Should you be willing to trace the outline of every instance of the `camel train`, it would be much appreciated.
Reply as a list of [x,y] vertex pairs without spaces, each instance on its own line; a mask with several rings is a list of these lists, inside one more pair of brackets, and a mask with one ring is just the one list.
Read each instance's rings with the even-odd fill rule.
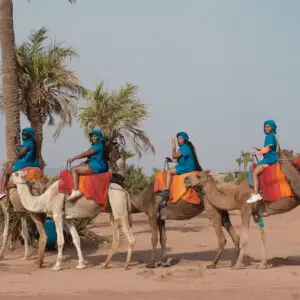
[[[295,165],[288,157],[287,151],[282,150],[279,159],[281,169],[293,191],[290,196],[284,197],[277,201],[266,201],[250,204],[246,202],[252,191],[247,179],[235,188],[220,188],[213,179],[210,171],[201,171],[185,174],[183,181],[186,189],[195,191],[198,195],[200,200],[199,204],[192,204],[182,199],[175,201],[165,201],[163,206],[162,199],[153,181],[138,195],[131,198],[121,185],[111,182],[108,188],[108,198],[111,208],[110,218],[113,231],[113,241],[107,258],[103,267],[107,267],[113,255],[117,250],[119,245],[120,229],[124,232],[129,244],[125,266],[128,270],[135,241],[131,229],[131,214],[143,212],[147,215],[151,229],[152,252],[148,267],[154,267],[156,260],[156,251],[158,240],[160,241],[162,261],[167,261],[165,220],[184,220],[192,218],[205,211],[212,223],[218,240],[218,249],[215,259],[206,267],[215,269],[225,247],[226,241],[222,227],[227,230],[235,246],[237,258],[233,268],[242,268],[248,237],[249,226],[251,215],[259,227],[262,244],[262,255],[260,267],[265,268],[269,267],[267,262],[264,227],[258,225],[261,218],[290,211],[300,204],[300,182],[299,163]],[[36,223],[38,229],[41,234],[39,243],[38,266],[42,267],[46,241],[47,237],[43,228],[43,223],[47,214],[52,215],[56,226],[58,255],[54,270],[61,270],[62,251],[64,243],[63,230],[64,222],[69,229],[78,254],[78,268],[84,268],[85,265],[79,238],[73,220],[88,217],[92,217],[103,211],[103,207],[94,201],[83,196],[74,201],[66,201],[67,195],[59,191],[59,181],[54,182],[45,192],[40,181],[34,179],[27,173],[21,170],[13,173],[10,178],[11,186],[8,190],[10,196],[0,202],[6,214],[9,200],[16,211],[23,212],[28,211]],[[242,226],[240,237],[231,224],[228,211],[239,210],[241,214]],[[28,236],[26,219],[22,217],[22,234],[25,244],[25,258],[29,257],[28,242]],[[6,218],[1,251],[1,257],[6,245],[8,231],[8,218]]]
[[[234,188],[222,187],[218,186],[209,171],[203,171],[198,161],[195,149],[186,132],[178,132],[177,136],[178,151],[175,139],[172,139],[172,159],[167,157],[167,162],[177,162],[176,166],[160,172],[155,176],[154,181],[147,186],[136,196],[130,197],[123,186],[123,179],[109,172],[108,162],[113,154],[112,148],[106,148],[102,132],[96,129],[89,132],[91,148],[69,160],[69,167],[60,174],[59,179],[46,189],[42,171],[40,168],[33,128],[24,128],[22,132],[22,144],[19,149],[18,158],[13,165],[7,164],[0,182],[0,198],[5,218],[2,246],[0,252],[2,258],[7,243],[9,220],[9,208],[10,202],[16,212],[29,212],[40,234],[38,254],[38,266],[42,268],[47,237],[44,227],[47,214],[52,216],[56,226],[58,251],[56,263],[53,270],[60,270],[64,243],[63,227],[65,223],[69,230],[78,255],[78,269],[86,268],[81,248],[80,239],[73,220],[88,217],[93,218],[101,212],[109,212],[113,235],[111,248],[103,267],[108,266],[120,243],[120,229],[124,233],[128,241],[128,248],[125,269],[129,267],[135,242],[131,227],[132,223],[131,214],[143,212],[147,215],[151,229],[152,252],[148,267],[153,268],[156,264],[156,250],[159,239],[161,246],[161,255],[164,265],[168,266],[165,220],[188,220],[205,211],[212,222],[218,241],[218,250],[215,258],[208,267],[215,269],[225,247],[226,241],[222,226],[226,229],[234,244],[237,258],[233,268],[241,268],[245,254],[251,215],[259,226],[262,245],[261,269],[269,267],[267,261],[263,217],[290,211],[299,205],[300,193],[300,168],[299,160],[291,160],[289,151],[280,151],[276,133],[277,126],[273,120],[269,120],[264,123],[264,131],[266,135],[264,148],[257,148],[253,155],[263,155],[263,159],[255,165],[252,172],[253,186],[248,178]],[[237,234],[230,221],[229,211],[240,210],[242,225],[241,236]],[[23,215],[21,220],[25,249],[24,258],[29,257],[28,242],[28,231],[26,219]],[[87,158],[85,162],[71,168],[71,161]],[[258,192],[260,187],[262,195]]]

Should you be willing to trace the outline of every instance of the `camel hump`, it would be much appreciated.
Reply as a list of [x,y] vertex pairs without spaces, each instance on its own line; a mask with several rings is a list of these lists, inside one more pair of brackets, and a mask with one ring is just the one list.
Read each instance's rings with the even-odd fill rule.
[[286,159],[284,159],[280,160],[280,165],[283,173],[285,177],[289,183],[293,191],[298,198],[300,198],[300,158],[296,158],[292,160]]
[[276,163],[276,164],[268,166],[259,176],[260,188],[262,192],[264,201],[275,201],[279,200],[283,198],[291,197],[295,196],[291,186],[289,183],[282,170],[280,163]]

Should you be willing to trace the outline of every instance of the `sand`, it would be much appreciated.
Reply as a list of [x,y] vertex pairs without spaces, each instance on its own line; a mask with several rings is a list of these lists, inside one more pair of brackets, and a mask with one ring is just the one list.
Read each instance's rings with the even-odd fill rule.
[[[115,256],[109,269],[99,269],[99,264],[104,262],[109,245],[101,245],[95,248],[85,242],[83,249],[88,266],[83,270],[76,270],[76,253],[73,248],[66,248],[64,252],[65,258],[62,271],[55,272],[50,269],[54,265],[56,252],[46,252],[45,267],[41,269],[37,268],[35,262],[36,257],[26,261],[22,259],[23,250],[19,249],[11,253],[6,253],[5,259],[0,262],[0,300],[27,299],[51,300],[49,299],[76,300],[107,299],[111,300],[176,299],[234,300],[265,299],[295,300],[300,298],[300,218],[300,210],[297,209],[284,215],[273,216],[265,219],[267,239],[268,258],[273,265],[272,269],[263,270],[257,269],[260,256],[260,241],[256,225],[252,222],[250,231],[247,261],[250,264],[241,270],[231,270],[231,261],[235,256],[232,241],[228,238],[228,242],[220,263],[217,269],[213,270],[206,269],[206,265],[212,260],[216,252],[217,241],[209,221],[204,217],[198,217],[188,221],[167,221],[167,230],[169,253],[180,260],[178,264],[169,268],[146,269],[145,265],[150,256],[150,235],[148,222],[143,214],[133,216],[133,229],[137,241],[130,270],[125,272],[122,267],[126,253],[126,244],[121,245],[120,252]],[[107,214],[102,214],[93,221],[92,230],[98,234],[107,235],[111,233]],[[235,227],[240,230],[240,218],[237,212],[230,215]]]

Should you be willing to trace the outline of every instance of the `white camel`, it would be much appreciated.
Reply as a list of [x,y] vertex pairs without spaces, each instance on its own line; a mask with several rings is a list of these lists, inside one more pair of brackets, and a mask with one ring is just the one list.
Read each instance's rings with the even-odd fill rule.
[[[4,252],[6,248],[8,240],[9,234],[10,210],[10,205],[12,206],[15,212],[21,214],[21,234],[24,240],[25,253],[24,254],[24,259],[28,259],[30,255],[29,246],[29,236],[27,224],[26,210],[22,204],[17,190],[15,187],[13,187],[8,189],[8,197],[3,198],[0,202],[3,211],[4,217],[4,225],[2,237],[2,242],[0,250],[0,259],[4,258]],[[33,213],[29,212],[31,217],[35,223],[39,232],[40,236],[39,242],[38,261],[38,266],[42,267],[44,255],[44,252],[47,240],[47,236],[44,227],[44,223],[46,218],[46,214],[42,213]],[[42,193],[44,186],[39,181],[33,182],[32,180],[31,185],[31,189],[33,193],[37,195]]]
[[[77,269],[85,268],[85,264],[81,249],[80,239],[73,221],[75,219],[97,216],[101,211],[101,206],[90,199],[83,197],[75,201],[66,201],[66,195],[58,192],[58,186],[59,182],[57,181],[52,184],[45,193],[39,196],[32,196],[26,180],[26,175],[23,171],[19,171],[12,174],[10,179],[17,187],[18,192],[22,205],[29,211],[35,213],[43,213],[52,214],[56,226],[58,251],[57,260],[53,270],[61,270],[62,253],[64,244],[63,225],[65,221],[70,232],[78,254],[79,261]],[[130,223],[130,217],[131,205],[128,193],[119,185],[112,183],[109,186],[108,196],[112,210],[112,214],[110,214],[110,219],[113,230],[113,240],[109,254],[103,266],[107,267],[113,255],[116,253],[120,243],[120,226],[129,243],[126,261],[124,268],[128,269],[134,245],[135,245],[135,239],[132,233]]]

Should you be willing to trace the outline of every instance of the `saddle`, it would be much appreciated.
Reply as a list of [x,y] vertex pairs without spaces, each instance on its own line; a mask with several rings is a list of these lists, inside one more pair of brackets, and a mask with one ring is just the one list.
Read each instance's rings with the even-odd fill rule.
[[[44,191],[45,185],[44,175],[43,171],[39,168],[35,167],[28,167],[21,170],[19,171],[22,171],[26,173],[26,181],[27,181],[33,195],[37,195]],[[14,188],[16,188],[16,185],[9,181],[7,185],[7,190]]]
[[[281,169],[280,163],[276,163],[276,164],[269,166],[265,169],[263,171],[259,176],[259,185],[264,201],[268,201],[270,202],[279,200],[283,198],[296,196],[295,195],[289,183],[283,173]],[[248,182],[250,187],[253,187],[253,183],[252,174],[255,166],[253,165],[248,173]]]
[[[176,203],[179,199],[181,199],[191,204],[198,205],[201,203],[200,198],[198,192],[194,189],[186,186],[185,182],[185,178],[192,175],[198,172],[192,172],[180,175],[176,175],[172,177],[172,181],[170,189],[170,200],[172,203]],[[161,171],[155,175],[154,181],[154,185],[153,189],[155,193],[162,191],[166,189],[166,173],[165,171]]]
[[[109,171],[105,173],[80,176],[79,181],[79,189],[84,196],[88,199],[92,199],[96,203],[106,210],[107,206],[108,194],[108,189],[111,178],[111,174]],[[65,170],[60,173],[59,180],[59,192],[70,196],[73,188],[73,183],[72,176],[70,172]]]

